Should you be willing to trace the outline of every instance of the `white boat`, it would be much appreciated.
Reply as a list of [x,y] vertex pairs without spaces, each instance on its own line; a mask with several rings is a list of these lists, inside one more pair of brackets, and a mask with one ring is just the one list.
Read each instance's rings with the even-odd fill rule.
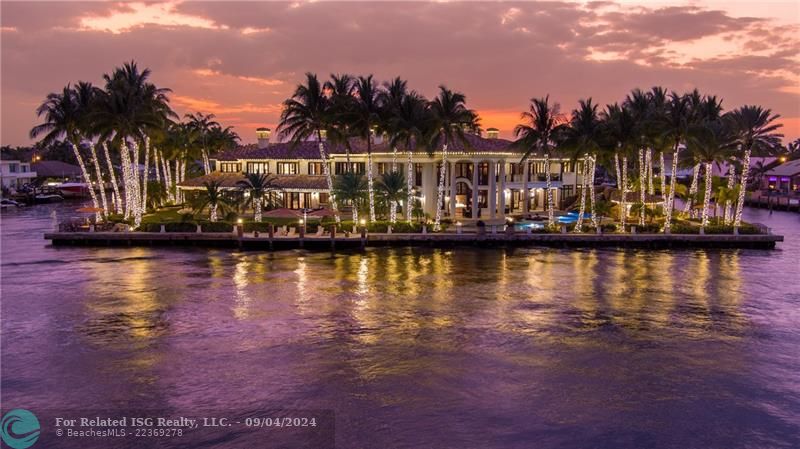
[[60,193],[64,198],[80,198],[89,196],[88,186],[86,183],[70,182],[66,182],[54,186]]

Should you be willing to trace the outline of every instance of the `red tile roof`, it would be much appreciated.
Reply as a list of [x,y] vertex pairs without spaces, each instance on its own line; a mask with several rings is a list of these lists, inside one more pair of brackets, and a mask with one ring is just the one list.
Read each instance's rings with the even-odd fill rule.
[[[219,155],[216,159],[222,161],[245,159],[319,159],[318,141],[305,141],[294,146],[289,142],[271,143],[263,149],[254,144],[245,145]],[[468,134],[467,139],[470,147],[466,147],[460,142],[452,142],[447,149],[451,152],[471,151],[480,152],[517,152],[509,147],[512,142],[504,139],[488,139],[476,135]],[[367,150],[366,142],[362,139],[350,139],[351,154],[365,154]],[[388,143],[386,140],[372,145],[372,153],[384,153],[393,152]],[[344,145],[334,145],[326,141],[325,148],[328,154],[346,154]],[[423,148],[413,148],[413,152],[424,152]],[[405,147],[397,147],[398,151],[405,152]]]

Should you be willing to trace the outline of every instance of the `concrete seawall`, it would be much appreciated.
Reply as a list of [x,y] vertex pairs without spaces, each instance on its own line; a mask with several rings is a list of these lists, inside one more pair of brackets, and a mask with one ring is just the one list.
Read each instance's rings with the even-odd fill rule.
[[274,237],[245,235],[240,237],[233,233],[164,233],[124,232],[54,232],[43,235],[55,245],[114,246],[176,246],[221,247],[255,250],[358,248],[369,246],[429,246],[433,247],[474,246],[499,247],[510,246],[591,247],[646,248],[658,249],[667,248],[748,248],[771,249],[784,240],[783,236],[767,234],[748,235],[640,234],[531,234],[519,233],[509,234],[501,233],[495,234],[417,233],[369,234],[362,238],[358,235],[349,237],[343,235],[320,237]]

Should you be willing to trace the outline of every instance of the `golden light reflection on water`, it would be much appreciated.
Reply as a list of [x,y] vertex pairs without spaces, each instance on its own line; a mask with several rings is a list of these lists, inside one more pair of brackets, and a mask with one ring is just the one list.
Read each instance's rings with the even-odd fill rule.
[[234,267],[233,280],[235,290],[234,305],[233,311],[234,315],[237,319],[246,319],[249,315],[249,309],[252,301],[248,292],[249,280],[251,276],[253,277],[257,276],[257,273],[250,273],[251,264],[247,257],[239,257]]

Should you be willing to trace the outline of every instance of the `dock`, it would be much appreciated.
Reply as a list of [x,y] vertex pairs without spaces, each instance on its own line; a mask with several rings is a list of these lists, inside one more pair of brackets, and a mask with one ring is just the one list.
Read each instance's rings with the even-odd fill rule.
[[43,236],[54,245],[101,246],[172,246],[236,248],[243,250],[275,250],[298,249],[323,250],[391,246],[416,246],[439,247],[471,246],[490,247],[539,246],[563,248],[588,248],[605,247],[662,249],[675,248],[744,248],[771,249],[784,240],[783,236],[770,234],[638,234],[542,233],[485,233],[375,233],[346,236],[340,233],[335,236],[269,237],[264,235],[256,237],[251,234],[240,236],[235,233],[137,232],[50,232]]

